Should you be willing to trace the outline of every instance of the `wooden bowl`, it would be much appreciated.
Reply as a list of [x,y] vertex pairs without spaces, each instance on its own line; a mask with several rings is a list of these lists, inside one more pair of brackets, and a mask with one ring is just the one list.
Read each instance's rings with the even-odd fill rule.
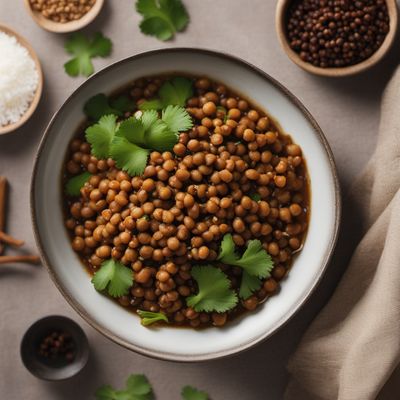
[[32,115],[36,109],[39,103],[41,97],[43,86],[43,75],[40,62],[34,50],[27,40],[17,33],[8,27],[4,25],[0,24],[0,31],[5,33],[16,38],[20,45],[26,48],[29,54],[33,60],[37,69],[39,78],[37,87],[36,92],[32,101],[29,107],[25,113],[17,122],[4,126],[0,126],[0,135],[12,132],[23,125]]
[[299,55],[290,47],[286,33],[286,19],[288,7],[292,4],[293,0],[278,0],[276,11],[276,28],[279,41],[289,58],[300,67],[306,71],[317,75],[331,77],[340,77],[353,75],[364,71],[370,68],[379,62],[386,54],[392,45],[396,35],[398,23],[398,12],[396,2],[396,0],[386,0],[390,23],[389,31],[384,41],[378,50],[365,60],[359,63],[347,67],[327,68],[320,68],[302,60]]
[[30,0],[24,0],[25,6],[29,13],[37,24],[45,30],[57,33],[66,33],[76,31],[81,29],[91,23],[97,16],[100,12],[104,4],[104,0],[97,0],[89,12],[82,16],[80,19],[64,23],[55,22],[43,16],[39,11],[33,10],[30,4]]

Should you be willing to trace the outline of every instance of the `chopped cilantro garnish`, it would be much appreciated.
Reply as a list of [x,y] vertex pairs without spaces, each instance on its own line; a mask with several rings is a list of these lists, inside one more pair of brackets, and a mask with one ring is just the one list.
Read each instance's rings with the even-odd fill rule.
[[251,193],[253,194],[249,194],[249,196],[252,200],[257,201],[257,202],[261,200],[261,197],[259,193]]
[[112,386],[108,385],[103,386],[98,389],[95,394],[97,400],[150,400],[154,399],[152,388],[146,376],[142,375],[130,375],[126,382],[126,386],[124,390],[115,390]]
[[107,290],[108,294],[113,297],[120,297],[127,294],[133,283],[133,274],[132,270],[121,263],[113,259],[110,259],[103,262],[99,270],[93,275],[92,282],[96,290],[100,291]]
[[102,117],[101,117],[98,123],[87,128],[85,132],[86,134],[86,139],[91,145],[91,151],[94,156],[98,158],[108,158],[110,155],[110,146],[115,134],[117,127],[116,121],[117,117],[114,115],[107,115]]
[[246,299],[253,292],[261,286],[261,282],[260,278],[265,278],[269,276],[273,268],[273,261],[269,254],[262,248],[262,243],[258,240],[252,240],[247,243],[247,248],[241,257],[235,252],[235,245],[231,234],[226,234],[221,243],[220,253],[218,259],[222,262],[226,264],[239,267],[243,269],[243,275],[239,294],[241,298]]
[[202,311],[209,312],[214,311],[222,313],[231,309],[234,308],[238,301],[236,293],[230,288],[230,282],[227,276],[218,268],[209,265],[205,266],[196,266],[192,268],[192,277],[196,280],[198,287],[198,294],[190,296],[186,299],[187,305],[191,307],[196,311]]
[[140,29],[144,34],[154,36],[163,41],[171,39],[175,33],[183,30],[187,25],[189,21],[189,16],[181,0],[138,0],[136,3],[136,10],[144,17],[140,24]]
[[191,386],[184,386],[181,393],[183,400],[208,400],[209,398],[207,393],[203,391],[199,391],[199,390]]
[[95,34],[92,40],[89,40],[82,32],[78,32],[71,35],[65,45],[65,48],[68,53],[75,57],[63,65],[67,74],[74,77],[80,75],[89,76],[94,72],[94,68],[91,59],[95,57],[106,57],[111,53],[112,45],[111,41],[100,33]]
[[80,190],[84,185],[90,178],[92,175],[88,172],[84,172],[79,175],[70,178],[66,184],[65,190],[68,196],[79,196],[80,194]]
[[156,109],[159,110],[165,108],[170,105],[174,105],[183,107],[186,105],[186,101],[193,95],[192,81],[186,78],[182,77],[175,77],[163,83],[158,92],[159,99],[155,99],[143,102],[138,106],[142,110]]
[[153,312],[141,310],[137,310],[138,315],[140,316],[142,325],[146,326],[161,321],[167,322],[168,324],[168,318],[164,313],[158,312]]

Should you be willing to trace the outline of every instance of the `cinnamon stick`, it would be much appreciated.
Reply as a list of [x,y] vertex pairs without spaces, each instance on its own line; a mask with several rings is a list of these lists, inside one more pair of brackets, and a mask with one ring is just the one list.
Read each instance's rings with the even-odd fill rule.
[[3,242],[15,247],[21,247],[25,242],[22,240],[17,239],[11,236],[0,230],[0,242]]
[[[5,226],[6,215],[6,207],[7,187],[7,180],[4,176],[0,176],[0,231],[3,231]],[[4,249],[4,245],[0,242],[0,255],[3,253]]]
[[17,255],[15,256],[0,256],[0,264],[22,263],[27,263],[38,264],[40,261],[40,257],[36,255]]

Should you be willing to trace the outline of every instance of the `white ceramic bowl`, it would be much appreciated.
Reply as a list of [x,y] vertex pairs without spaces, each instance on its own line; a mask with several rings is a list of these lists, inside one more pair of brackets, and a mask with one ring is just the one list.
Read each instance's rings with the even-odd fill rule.
[[[73,308],[95,328],[111,339],[125,347],[146,355],[162,359],[180,361],[198,361],[218,358],[240,352],[267,338],[287,321],[301,307],[317,284],[323,274],[335,245],[340,217],[340,193],[332,154],[327,142],[316,122],[300,102],[281,85],[263,72],[245,62],[227,55],[199,49],[166,49],[139,54],[111,65],[88,79],[71,95],[50,122],[39,148],[33,173],[31,199],[32,216],[36,239],[44,261],[55,284]],[[309,229],[303,250],[296,259],[288,277],[283,281],[280,293],[267,301],[254,312],[247,313],[222,329],[212,328],[201,330],[165,328],[151,329],[143,327],[136,316],[95,290],[77,255],[73,251],[63,222],[61,186],[60,182],[62,166],[68,144],[76,129],[84,118],[83,105],[88,98],[100,92],[109,93],[142,76],[167,73],[174,71],[184,72],[196,75],[205,75],[222,82],[243,94],[262,107],[279,122],[281,126],[302,148],[308,164],[311,183],[311,216]]]

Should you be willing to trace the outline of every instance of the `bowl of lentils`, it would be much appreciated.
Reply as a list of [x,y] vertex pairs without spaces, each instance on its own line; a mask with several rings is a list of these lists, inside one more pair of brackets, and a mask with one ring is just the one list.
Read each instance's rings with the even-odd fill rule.
[[392,45],[396,36],[398,16],[396,0],[359,0],[355,1],[339,0],[279,0],[277,5],[276,18],[276,27],[279,40],[283,48],[291,60],[303,69],[316,75],[336,77],[353,75],[369,69],[380,61],[386,54]]
[[105,335],[129,349],[151,356],[170,360],[195,361],[216,358],[242,351],[272,334],[301,306],[321,277],[335,244],[340,214],[339,189],[332,155],[320,128],[297,99],[272,78],[248,64],[230,56],[203,50],[171,49],[144,53],[116,63],[92,77],[74,92],[53,118],[40,145],[32,179],[32,215],[36,238],[49,273],[64,296],[83,318]]

